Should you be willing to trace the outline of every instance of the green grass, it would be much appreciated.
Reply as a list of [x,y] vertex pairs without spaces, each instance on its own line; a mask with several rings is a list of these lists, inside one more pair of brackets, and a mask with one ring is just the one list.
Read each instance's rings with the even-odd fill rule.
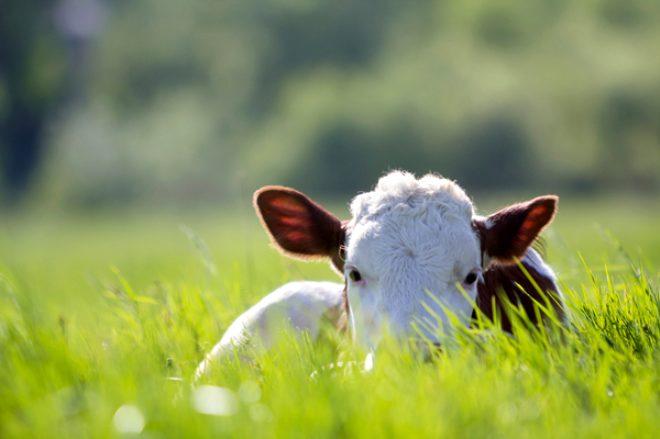
[[143,436],[329,437],[342,436],[656,437],[660,434],[659,364],[660,302],[657,286],[660,257],[659,203],[646,200],[612,199],[588,202],[563,202],[556,222],[546,235],[548,259],[558,272],[571,309],[573,328],[560,336],[522,333],[514,339],[496,331],[467,332],[432,361],[420,361],[414,350],[386,343],[371,374],[354,367],[324,368],[335,361],[360,358],[348,342],[333,337],[321,343],[287,339],[272,352],[259,357],[257,365],[228,361],[208,381],[233,392],[233,414],[218,417],[200,413],[194,402],[205,394],[192,391],[189,380],[196,366],[234,317],[274,287],[293,279],[336,279],[327,265],[292,262],[274,253],[249,210],[230,217],[219,212],[174,214],[107,213],[92,215],[25,214],[0,220],[0,437],[103,437],[119,435],[112,418],[130,418],[130,405],[136,407],[144,421]]

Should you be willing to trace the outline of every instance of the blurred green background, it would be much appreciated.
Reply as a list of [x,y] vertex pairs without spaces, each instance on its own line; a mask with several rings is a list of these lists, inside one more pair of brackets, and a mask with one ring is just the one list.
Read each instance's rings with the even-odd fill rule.
[[[593,437],[656,437],[658,413],[657,287],[660,275],[660,0],[407,0],[0,0],[0,437],[111,437],[122,434],[113,419],[128,405],[143,414],[144,435],[261,437],[303,435],[310,437],[380,436]],[[312,385],[310,374],[321,366],[351,358],[322,347],[294,343],[256,367],[230,367],[217,382],[237,391],[243,382],[259,382],[264,392],[258,406],[243,404],[236,416],[216,419],[196,412],[187,379],[233,319],[269,291],[294,279],[340,280],[326,264],[310,264],[285,258],[272,249],[250,206],[252,191],[263,184],[289,184],[323,200],[344,219],[349,197],[370,187],[390,168],[438,172],[461,183],[484,214],[525,197],[555,192],[561,196],[559,215],[545,234],[546,256],[569,299],[576,330],[566,346],[496,335],[432,363],[380,360],[375,374],[331,374]],[[251,409],[273,414],[271,421],[256,420]]]
[[294,185],[316,196],[345,200],[348,195],[368,188],[388,169],[403,168],[420,173],[432,170],[459,181],[472,193],[506,190],[586,194],[620,192],[658,196],[660,183],[660,2],[653,0],[394,1],[278,0],[4,0],[0,5],[0,136],[2,175],[0,190],[5,206],[90,207],[126,205],[219,205],[246,198],[259,185],[271,183]]

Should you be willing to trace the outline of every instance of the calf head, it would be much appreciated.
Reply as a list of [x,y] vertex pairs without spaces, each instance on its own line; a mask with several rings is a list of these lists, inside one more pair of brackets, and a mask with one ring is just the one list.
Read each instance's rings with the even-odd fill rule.
[[437,341],[436,325],[447,322],[450,313],[468,325],[482,270],[490,263],[513,263],[521,257],[554,215],[557,196],[544,196],[507,207],[487,217],[475,216],[473,204],[462,188],[452,181],[433,175],[427,175],[418,180],[410,173],[395,171],[381,178],[373,191],[360,194],[351,201],[351,220],[343,222],[303,194],[290,188],[271,186],[256,191],[254,201],[257,212],[276,246],[289,256],[306,259],[330,258],[335,268],[344,275],[349,318],[354,338],[371,348],[375,347],[387,326],[392,333],[403,337],[417,334],[421,330],[427,338]]

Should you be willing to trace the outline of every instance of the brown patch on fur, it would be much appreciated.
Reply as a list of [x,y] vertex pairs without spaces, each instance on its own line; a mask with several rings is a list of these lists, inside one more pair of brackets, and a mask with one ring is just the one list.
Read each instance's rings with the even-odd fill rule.
[[342,313],[337,325],[338,330],[343,333],[347,333],[349,329],[349,321],[348,321],[350,313],[350,307],[348,299],[347,290],[347,282],[344,277],[344,287],[342,293],[342,300],[341,307]]
[[[506,311],[508,302],[515,306],[521,306],[529,320],[535,325],[540,324],[535,308],[548,306],[554,311],[556,316],[563,322],[565,318],[565,309],[558,292],[557,287],[552,279],[540,273],[529,264],[522,262],[523,266],[535,283],[531,282],[519,265],[512,265],[492,264],[484,273],[484,281],[478,285],[478,294],[476,300],[477,307],[485,316],[492,320],[496,312],[503,330],[510,332],[512,328],[511,321]],[[473,320],[477,318],[476,309],[472,315]],[[541,320],[543,320],[544,312],[540,310]]]
[[339,333],[344,333],[348,328],[348,322],[347,318],[348,316],[345,310],[344,303],[343,301],[337,306],[330,307],[323,315],[323,318],[330,326],[335,328]]
[[274,245],[284,253],[290,256],[301,259],[309,259],[330,258],[335,268],[342,272],[343,266],[343,259],[341,255],[341,246],[345,240],[345,225],[335,216],[300,192],[290,188],[279,186],[265,186],[254,193],[254,204],[256,212],[264,227],[268,232]]

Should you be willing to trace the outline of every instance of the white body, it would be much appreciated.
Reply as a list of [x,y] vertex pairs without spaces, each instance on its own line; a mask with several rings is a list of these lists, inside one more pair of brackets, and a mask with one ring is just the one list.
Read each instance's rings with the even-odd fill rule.
[[249,342],[253,346],[267,349],[287,327],[292,328],[299,332],[307,332],[313,339],[318,336],[321,324],[324,318],[337,319],[341,312],[343,284],[331,282],[298,281],[285,284],[267,295],[256,304],[242,314],[231,324],[222,337],[198,368],[195,375],[198,378],[204,374],[213,362]]

